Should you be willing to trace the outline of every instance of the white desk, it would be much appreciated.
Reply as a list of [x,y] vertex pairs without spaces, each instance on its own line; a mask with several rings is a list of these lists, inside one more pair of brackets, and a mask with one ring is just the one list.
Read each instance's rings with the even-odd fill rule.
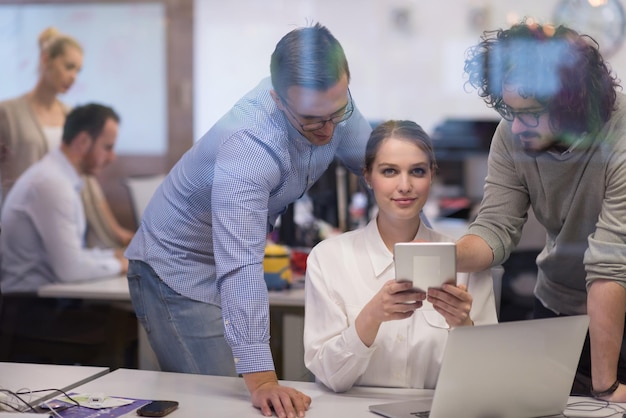
[[[70,298],[94,300],[121,301],[131,302],[126,275],[117,277],[74,283],[59,283],[46,285],[40,288],[37,293],[38,297],[55,298]],[[304,307],[304,288],[295,288],[282,291],[269,291],[269,300],[270,306],[285,307]]]
[[[260,411],[252,406],[249,394],[242,378],[235,378],[172,373],[138,370],[119,369],[72,391],[86,393],[100,392],[106,395],[144,399],[158,399],[175,400],[180,403],[179,408],[168,416],[173,418],[192,417],[214,417],[227,418],[262,417]],[[431,396],[432,391],[403,389],[383,389],[361,388],[355,389],[346,394],[335,394],[314,383],[306,382],[283,382],[288,386],[298,389],[312,397],[312,406],[305,416],[308,418],[327,417],[376,417],[367,410],[370,404],[412,399]]]
[[[114,396],[153,400],[161,399],[178,401],[180,405],[178,409],[170,414],[171,418],[196,417],[245,418],[257,418],[262,416],[259,410],[253,407],[243,379],[237,378],[173,373],[139,370],[120,369],[74,389],[73,392],[88,393],[102,393],[108,396]],[[374,418],[378,416],[370,412],[368,408],[371,404],[432,398],[433,390],[376,388],[354,388],[346,393],[336,394],[315,383],[283,381],[284,385],[298,389],[312,398],[312,404],[305,417],[310,418],[348,417],[353,418]],[[612,414],[610,410],[606,409],[580,411],[569,408],[565,411],[568,417],[585,417],[622,418],[622,412]],[[568,403],[587,401],[595,402],[591,398],[570,397]],[[626,404],[615,405],[614,412]],[[133,411],[125,416],[136,416]]]
[[[273,327],[272,333],[274,337],[275,349],[280,348],[283,355],[276,359],[278,371],[284,370],[285,377],[291,379],[308,379],[307,372],[303,363],[303,351],[302,342],[304,307],[304,288],[300,286],[289,290],[269,292],[269,303],[277,317],[279,324]],[[37,295],[43,298],[69,298],[120,302],[128,304],[128,309],[133,309],[130,305],[131,300],[126,276],[117,276],[117,277],[74,283],[60,283],[43,286],[38,290]],[[158,363],[154,354],[149,344],[143,327],[139,326],[138,331],[139,368],[146,370],[159,370]]]
[[117,277],[86,281],[87,282],[65,283],[59,283],[51,284],[40,287],[37,293],[38,297],[51,298],[71,298],[91,300],[122,301],[130,302],[130,295],[126,276],[117,276]]
[[[73,366],[0,362],[0,388],[14,391],[27,390],[59,389],[66,392],[78,386],[104,375],[108,373],[109,369],[105,367]],[[34,393],[31,395],[24,395],[23,399],[34,405],[58,395],[58,392],[51,391],[47,392]],[[23,411],[27,408],[24,406]]]

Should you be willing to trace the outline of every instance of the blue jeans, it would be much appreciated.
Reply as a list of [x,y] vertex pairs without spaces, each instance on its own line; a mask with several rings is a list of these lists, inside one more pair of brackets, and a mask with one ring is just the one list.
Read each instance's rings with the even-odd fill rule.
[[221,307],[193,300],[179,294],[166,285],[150,266],[142,261],[130,260],[128,274],[129,288],[133,306],[138,320],[145,329],[151,346],[163,371],[226,376],[237,376],[235,369],[232,352],[224,337],[224,330]]

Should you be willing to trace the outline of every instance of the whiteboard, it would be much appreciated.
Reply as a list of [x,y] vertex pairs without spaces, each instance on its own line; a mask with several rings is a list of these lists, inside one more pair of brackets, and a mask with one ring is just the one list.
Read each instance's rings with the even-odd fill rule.
[[61,32],[72,36],[82,45],[84,52],[83,68],[72,88],[59,99],[71,106],[91,102],[97,102],[111,106],[122,117],[115,151],[120,154],[164,155],[167,150],[167,98],[165,24],[165,14],[164,5],[160,3],[130,3],[126,4],[44,4],[0,5],[0,100],[17,96],[31,90],[37,82],[39,57],[38,36],[47,27],[54,26]]

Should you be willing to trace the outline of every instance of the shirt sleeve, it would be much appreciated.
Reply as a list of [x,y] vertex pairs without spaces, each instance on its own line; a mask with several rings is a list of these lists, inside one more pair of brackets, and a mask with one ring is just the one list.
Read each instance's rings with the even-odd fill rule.
[[355,105],[355,107],[352,115],[339,130],[342,136],[341,143],[337,150],[337,155],[340,161],[354,174],[362,178],[363,175],[364,160],[366,145],[372,130],[370,124],[363,116]]
[[78,212],[82,210],[79,194],[71,186],[63,187],[51,184],[54,180],[34,183],[30,193],[30,203],[27,209],[31,214],[31,219],[40,235],[42,241],[52,269],[57,278],[63,282],[70,282],[112,276],[121,272],[121,264],[112,251],[84,248],[81,233],[84,229],[77,222],[85,217]]
[[[619,282],[622,286],[626,287],[626,270],[624,266],[624,256],[626,252],[626,198],[626,151],[620,148],[613,150],[609,156],[610,160],[606,172],[605,185],[606,189],[595,231],[588,237],[588,247],[584,256],[584,262],[587,275],[586,277],[587,287],[594,281],[600,279],[607,279]],[[618,147],[626,141],[622,134],[616,142]]]
[[269,345],[269,306],[268,295],[263,273],[263,261],[267,232],[269,198],[274,185],[280,183],[280,171],[270,153],[252,138],[246,139],[240,136],[249,134],[239,133],[220,148],[215,165],[212,195],[212,212],[214,252],[218,287],[221,297],[226,339],[232,349],[238,374],[275,370]]
[[[333,299],[328,283],[341,278],[336,265],[325,258],[323,264],[318,256],[319,247],[313,249],[309,255],[307,262],[305,293],[305,316],[304,335],[305,365],[323,384],[337,392],[342,392],[350,389],[365,372],[375,351],[375,346],[368,347],[363,344],[358,335],[354,326],[349,323],[346,313]],[[335,270],[334,274],[329,270]],[[328,270],[323,268],[329,266]]]
[[514,159],[520,157],[515,155],[510,142],[510,136],[505,133],[507,127],[503,121],[497,129],[492,142],[488,160],[488,172],[485,181],[484,195],[477,218],[469,227],[468,234],[477,235],[484,239],[491,248],[494,254],[493,266],[501,264],[508,258],[512,250],[520,240],[523,226],[527,218],[527,213],[530,203],[529,195],[526,187],[518,176],[514,164]]
[[458,273],[463,279],[458,281],[467,285],[468,291],[472,296],[472,304],[470,316],[475,325],[496,324],[498,321],[492,274],[491,269],[475,273]]

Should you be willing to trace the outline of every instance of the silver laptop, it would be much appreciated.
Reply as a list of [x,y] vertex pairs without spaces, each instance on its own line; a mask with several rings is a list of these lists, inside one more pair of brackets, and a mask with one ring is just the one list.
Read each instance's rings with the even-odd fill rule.
[[451,330],[444,352],[443,361],[432,401],[421,400],[373,405],[369,407],[370,411],[389,418],[414,418],[418,417],[441,418],[463,417],[468,418],[525,418],[561,415],[567,404],[589,323],[588,315],[519,321],[471,327],[462,327]]

